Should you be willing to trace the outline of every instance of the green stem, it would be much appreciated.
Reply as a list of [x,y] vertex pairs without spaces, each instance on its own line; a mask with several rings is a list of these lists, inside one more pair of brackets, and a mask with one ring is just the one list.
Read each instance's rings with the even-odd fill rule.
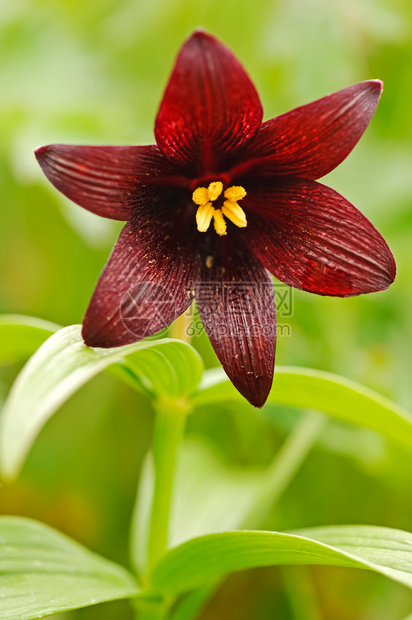
[[271,464],[265,472],[261,487],[261,492],[254,505],[242,524],[242,529],[253,529],[261,526],[269,515],[273,507],[296,474],[316,442],[326,422],[326,416],[314,411],[308,411],[298,422],[281,447]]
[[161,601],[140,599],[135,603],[135,620],[166,620],[168,616],[168,608]]
[[[154,435],[153,452],[155,479],[150,528],[148,551],[148,559],[149,575],[167,549],[173,481],[177,450],[183,434],[187,410],[184,403],[170,399],[167,404],[164,400],[158,408]],[[313,411],[308,411],[299,421],[284,443],[264,475],[261,494],[242,525],[242,529],[254,529],[262,524],[299,469],[316,442],[327,420],[325,416]],[[138,601],[136,620],[166,620],[168,613],[167,607],[160,601]],[[200,593],[199,601],[194,601],[193,615],[209,596],[209,587],[205,587]],[[183,614],[186,618],[189,610],[185,609]],[[179,617],[178,611],[175,618]]]
[[148,573],[151,574],[154,568],[166,551],[168,544],[170,515],[175,468],[177,457],[177,451],[183,435],[188,409],[186,402],[182,400],[169,399],[158,402],[153,444],[153,458],[155,479],[150,522],[148,545]]

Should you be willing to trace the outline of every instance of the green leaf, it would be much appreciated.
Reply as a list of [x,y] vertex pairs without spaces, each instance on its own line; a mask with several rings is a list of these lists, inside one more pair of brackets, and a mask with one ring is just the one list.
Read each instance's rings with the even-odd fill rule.
[[[367,428],[382,434],[387,438],[412,449],[412,415],[401,407],[374,391],[343,377],[323,371],[293,367],[277,367],[272,389],[267,402],[288,406],[319,410],[340,421]],[[205,405],[225,401],[236,401],[242,398],[220,368],[205,372],[198,391],[193,400],[195,405]]]
[[1,588],[0,605],[0,617],[9,620],[26,620],[45,617],[54,613],[117,599],[133,597],[138,594],[139,588],[132,575],[120,566],[93,553],[76,542],[47,526],[29,519],[18,517],[0,517],[0,584]]
[[[174,398],[178,399],[187,396],[193,392],[201,380],[203,369],[203,363],[198,353],[189,345],[183,341],[170,339],[148,340],[119,348],[126,351],[127,347],[133,347],[134,350],[130,353],[125,352],[126,358],[121,365],[129,374],[134,376],[141,388],[156,397]],[[110,349],[114,352],[120,349]]]
[[58,325],[44,320],[32,317],[17,315],[2,315],[0,318],[0,363],[4,363],[16,361],[30,357],[48,337],[60,328]]
[[194,349],[184,342],[169,339],[144,341],[112,349],[93,349],[85,346],[81,337],[81,326],[70,326],[61,330],[49,338],[31,358],[15,381],[3,410],[0,444],[0,468],[4,477],[11,478],[17,474],[35,438],[47,420],[72,394],[93,377],[115,363],[137,381],[135,386],[140,385],[155,398],[169,397],[184,398],[196,388],[202,373],[202,362]]
[[296,533],[284,533],[257,531],[238,531],[212,534],[193,539],[169,551],[154,571],[152,583],[154,590],[165,595],[176,596],[190,590],[212,582],[231,572],[263,566],[293,564],[318,564],[370,569],[412,588],[412,534],[387,528],[363,526],[341,526],[328,528],[317,528]]

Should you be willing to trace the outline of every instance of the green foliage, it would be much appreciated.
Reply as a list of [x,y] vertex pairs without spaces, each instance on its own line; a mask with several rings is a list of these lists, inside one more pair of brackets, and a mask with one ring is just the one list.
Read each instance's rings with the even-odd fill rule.
[[93,377],[113,364],[117,364],[127,373],[128,379],[133,379],[137,387],[141,387],[155,398],[183,398],[193,391],[201,378],[202,362],[194,350],[183,342],[164,339],[159,341],[145,341],[112,349],[92,349],[84,345],[79,326],[71,326],[61,330],[49,338],[31,359],[17,380],[3,409],[0,440],[1,450],[1,469],[4,476],[10,478],[17,473],[32,443],[46,421],[62,404],[72,394]]
[[59,329],[59,326],[37,318],[11,315],[4,315],[0,317],[0,363],[5,363],[22,359],[26,359],[32,355],[49,336]]
[[[273,385],[267,402],[287,406],[319,410],[340,421],[368,428],[382,434],[389,439],[401,443],[410,449],[412,445],[412,414],[377,393],[343,377],[312,369],[281,367],[277,366]],[[228,401],[240,402],[242,398],[221,369],[214,369],[205,373],[198,393],[194,398],[194,403],[199,406]]]
[[317,528],[296,534],[283,534],[275,532],[251,531],[240,531],[212,534],[193,539],[171,550],[160,563],[154,573],[152,584],[155,590],[165,595],[176,595],[216,580],[228,573],[249,568],[279,564],[322,564],[355,568],[366,568],[380,573],[412,588],[412,553],[410,547],[410,534],[397,530],[364,526],[337,526],[329,528]]
[[[224,464],[203,445],[186,443],[178,464],[174,495],[171,499],[175,442],[179,440],[182,426],[178,419],[197,406],[212,406],[227,401],[242,402],[241,397],[219,370],[207,371],[197,390],[202,374],[202,363],[194,349],[183,342],[167,339],[145,341],[113,349],[91,349],[83,344],[79,325],[60,330],[48,338],[30,360],[17,379],[3,410],[1,440],[3,473],[7,476],[15,475],[32,443],[46,421],[66,399],[97,374],[113,365],[117,368],[119,377],[152,399],[164,421],[158,429],[153,450],[156,476],[153,471],[153,456],[149,457],[143,470],[132,528],[132,560],[141,575],[164,600],[201,587],[176,610],[176,614],[190,615],[208,595],[203,586],[212,586],[230,572],[261,566],[300,563],[317,563],[370,568],[412,587],[407,554],[394,553],[403,550],[410,534],[374,528],[326,528],[305,533],[305,538],[270,532],[231,532],[227,530],[264,519],[272,503],[293,475],[322,427],[322,418],[309,416],[289,442],[267,470],[240,470]],[[314,370],[278,368],[269,401],[284,405],[322,410],[334,418],[375,430],[410,447],[412,427],[409,414],[378,394],[340,377]],[[18,335],[20,326],[28,336],[27,351],[33,344],[29,334],[43,340],[48,328],[31,320],[10,320],[2,329]],[[36,590],[48,614],[47,601],[52,594],[43,592],[36,582]],[[16,356],[24,355],[20,339],[16,337]],[[374,539],[379,553],[370,553],[370,537]],[[88,605],[80,599],[66,605],[77,606]],[[9,341],[6,345],[9,354],[13,350]],[[356,544],[356,554],[347,553]],[[166,546],[174,547],[164,556]],[[329,546],[307,539],[312,537]]]
[[[234,531],[207,535],[192,539],[170,550],[154,570],[150,593],[141,592],[142,601],[162,597],[170,602],[176,596],[201,586],[208,586],[228,573],[254,567],[287,564],[318,564],[370,569],[412,588],[412,553],[410,549],[410,534],[397,530],[364,526],[337,526],[311,529],[288,534],[273,532]],[[0,611],[9,620],[28,620],[45,617],[53,613],[115,599],[139,597],[139,587],[131,575],[119,566],[87,550],[77,543],[48,527],[28,519],[16,517],[0,517],[0,534],[2,549],[0,568],[3,593],[0,603]],[[205,589],[197,592],[190,601],[203,600]]]
[[16,517],[0,517],[0,538],[1,544],[0,567],[0,585],[2,593],[0,600],[0,615],[5,620],[28,620],[42,618],[57,612],[91,605],[110,600],[136,596],[139,590],[138,586],[132,575],[119,566],[86,549],[74,541],[50,528],[32,520]]

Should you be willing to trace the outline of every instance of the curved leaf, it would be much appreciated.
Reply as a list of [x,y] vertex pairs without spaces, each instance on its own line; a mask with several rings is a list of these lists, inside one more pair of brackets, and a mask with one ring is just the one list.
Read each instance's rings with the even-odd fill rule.
[[[344,377],[323,371],[293,367],[276,367],[273,386],[268,398],[268,402],[283,405],[321,411],[338,420],[373,430],[412,449],[412,414],[378,393]],[[197,393],[193,399],[195,405],[204,405],[218,402],[242,400],[240,396],[220,368],[205,372]]]
[[93,553],[76,542],[47,526],[29,519],[18,517],[0,517],[0,617],[9,620],[27,620],[41,618],[61,611],[83,607],[115,599],[134,597],[138,594],[139,588],[132,575],[120,566]]
[[70,326],[61,330],[49,338],[31,358],[15,381],[3,410],[0,440],[0,468],[5,478],[11,478],[17,473],[33,441],[47,420],[72,394],[93,377],[113,364],[117,364],[132,376],[156,399],[165,396],[179,398],[184,397],[194,390],[200,379],[203,367],[200,358],[193,348],[183,342],[169,339],[144,341],[112,349],[91,349],[83,343],[79,326]]
[[166,596],[176,596],[190,590],[212,582],[231,572],[263,566],[291,564],[318,564],[370,569],[412,588],[412,534],[387,528],[363,526],[339,526],[319,528],[296,533],[283,533],[259,531],[238,531],[212,534],[193,539],[169,551],[154,571],[152,583],[154,590]]
[[141,387],[154,396],[164,396],[170,398],[181,398],[192,393],[200,382],[203,370],[203,363],[198,353],[188,344],[180,340],[165,339],[157,341],[146,341],[127,346],[137,347],[140,343],[139,349],[127,355],[122,364],[127,371],[135,376]]
[[29,358],[46,339],[60,328],[58,325],[38,318],[20,315],[2,315],[0,318],[0,363],[4,363]]

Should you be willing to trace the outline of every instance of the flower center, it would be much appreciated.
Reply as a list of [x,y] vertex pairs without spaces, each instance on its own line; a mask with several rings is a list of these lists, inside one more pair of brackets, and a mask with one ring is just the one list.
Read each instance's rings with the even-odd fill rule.
[[246,196],[246,192],[244,188],[240,186],[232,186],[225,190],[219,204],[224,196],[223,205],[219,207],[211,204],[221,197],[223,190],[223,184],[219,181],[209,183],[209,187],[198,187],[193,193],[192,198],[194,202],[198,207],[196,214],[196,219],[197,229],[201,232],[206,232],[209,228],[212,218],[214,221],[214,227],[217,234],[222,236],[227,234],[227,225],[224,216],[234,223],[237,227],[247,227],[247,222],[246,217],[242,208],[238,205],[238,201],[242,199]]

